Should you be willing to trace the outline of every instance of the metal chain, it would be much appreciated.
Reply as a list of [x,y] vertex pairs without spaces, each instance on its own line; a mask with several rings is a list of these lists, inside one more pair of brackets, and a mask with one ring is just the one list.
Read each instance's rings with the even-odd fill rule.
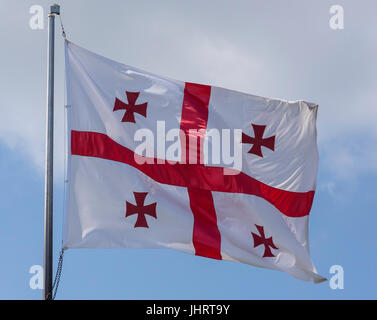
[[66,36],[64,28],[61,17],[61,15],[59,15],[60,22],[62,31],[62,35],[65,40],[66,38]]
[[61,249],[58,265],[55,277],[52,288],[53,293],[52,296],[52,300],[54,300],[58,289],[61,277],[63,263],[64,253],[64,249]]
[[54,281],[52,287],[51,291],[47,294],[46,299],[47,300],[51,299],[54,300],[56,296],[57,291],[59,286],[62,270],[64,254],[64,249],[61,249],[59,257],[58,265]]

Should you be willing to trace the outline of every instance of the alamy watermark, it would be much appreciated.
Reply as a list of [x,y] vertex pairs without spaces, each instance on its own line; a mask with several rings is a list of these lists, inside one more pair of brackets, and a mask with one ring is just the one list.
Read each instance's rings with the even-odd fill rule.
[[332,5],[330,8],[329,12],[330,14],[329,27],[333,30],[340,30],[344,29],[344,10],[342,6],[340,5]]
[[43,280],[43,267],[40,265],[34,265],[30,267],[29,272],[32,275],[29,281],[29,285],[31,289],[35,290],[38,289],[42,290],[44,285]]
[[343,290],[344,288],[344,270],[342,266],[340,265],[332,265],[329,270],[330,274],[332,274],[334,275],[330,277],[329,285],[332,290]]
[[29,27],[33,30],[43,30],[44,28],[44,10],[42,6],[40,5],[32,5],[29,9],[29,13],[31,16],[29,20]]
[[145,128],[138,129],[134,135],[134,141],[138,144],[135,149],[134,159],[137,164],[166,164],[164,163],[174,164],[178,163],[185,164],[218,165],[224,166],[224,174],[229,175],[234,175],[239,173],[242,169],[242,129],[212,129],[208,130],[204,129],[191,129],[186,132],[178,128],[170,130],[166,132],[165,121],[157,121],[156,137],[152,130]]

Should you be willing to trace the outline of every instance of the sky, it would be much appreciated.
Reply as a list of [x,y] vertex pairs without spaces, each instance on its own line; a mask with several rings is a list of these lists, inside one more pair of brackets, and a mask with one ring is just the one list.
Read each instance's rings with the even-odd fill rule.
[[[83,47],[120,62],[179,80],[214,85],[262,96],[293,100],[303,99],[319,104],[317,124],[320,160],[316,194],[310,216],[309,236],[312,259],[320,274],[331,279],[330,266],[341,265],[344,271],[344,289],[331,290],[328,282],[317,284],[301,281],[281,272],[262,269],[238,263],[213,260],[168,250],[128,249],[70,249],[65,254],[63,271],[57,299],[377,299],[376,187],[377,175],[377,39],[376,1],[371,0],[354,1],[348,0],[225,1],[221,0],[86,1],[58,1],[61,6],[61,16],[68,39]],[[42,290],[30,288],[30,267],[43,264],[43,215],[47,42],[47,15],[51,1],[1,0],[0,39],[0,222],[0,299],[42,299]],[[64,55],[60,25],[56,20],[55,92],[54,217],[54,271],[61,244],[64,183]],[[331,5],[341,5],[344,10],[344,29],[334,30],[329,27]],[[40,5],[44,10],[44,29],[32,30],[28,24],[32,16],[29,11],[32,5]]]

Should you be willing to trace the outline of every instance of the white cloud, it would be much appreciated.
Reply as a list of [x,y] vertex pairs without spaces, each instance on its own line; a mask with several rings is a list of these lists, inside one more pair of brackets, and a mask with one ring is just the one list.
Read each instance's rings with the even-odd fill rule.
[[356,136],[346,135],[343,133],[342,137],[339,139],[328,140],[323,143],[327,145],[323,149],[322,163],[329,174],[331,174],[333,179],[350,181],[362,175],[377,174],[377,138],[364,138],[366,137],[358,133]]
[[[91,7],[91,15],[77,17],[71,13],[81,7],[88,7],[83,4],[66,4],[63,18],[68,36],[72,33],[79,44],[128,64],[182,80],[213,84],[255,94],[294,100],[303,98],[319,104],[318,128],[321,163],[333,179],[340,180],[368,173],[376,173],[377,153],[377,107],[375,102],[377,62],[369,57],[377,56],[377,46],[375,40],[375,20],[371,20],[367,28],[352,29],[347,24],[341,34],[328,29],[328,20],[322,18],[322,7],[313,3],[310,10],[299,12],[304,7],[297,1],[297,7],[287,8],[280,4],[267,11],[265,5],[242,3],[242,12],[235,10],[231,4],[223,1],[220,5],[225,10],[232,8],[235,18],[221,11],[212,11],[212,5],[203,5],[203,12],[198,12],[189,5],[166,4],[166,6],[156,5],[153,11],[143,10],[143,4],[132,3],[132,8],[125,4],[120,4],[116,13],[105,4]],[[0,98],[0,140],[14,150],[21,151],[41,173],[44,165],[45,135],[46,36],[46,31],[33,31],[28,28],[27,16],[10,16],[0,20],[0,27],[5,30],[12,19],[12,33],[1,32],[0,41],[7,44],[0,52],[1,70],[7,76],[0,79],[2,91]],[[62,43],[57,25],[56,60],[55,169],[60,175],[63,171],[64,131],[63,94],[64,64]],[[364,19],[366,13],[355,4],[353,10],[354,19]],[[139,16],[130,14],[128,19],[122,19],[124,12],[140,12]],[[259,13],[250,19],[248,10]],[[101,20],[101,24],[93,24],[92,18]],[[289,15],[290,19],[281,20],[282,16]]]

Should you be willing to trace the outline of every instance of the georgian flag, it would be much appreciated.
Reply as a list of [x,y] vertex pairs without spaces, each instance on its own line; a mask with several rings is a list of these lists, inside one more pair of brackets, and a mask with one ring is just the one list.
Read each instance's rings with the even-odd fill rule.
[[63,237],[64,248],[170,248],[209,258],[241,262],[260,267],[284,271],[300,279],[318,282],[325,280],[317,272],[310,259],[308,236],[308,219],[314,196],[318,163],[316,139],[316,123],[317,105],[301,101],[291,102],[260,97],[216,87],[178,81],[146,72],[108,59],[66,41],[66,50],[68,138],[67,200]]

